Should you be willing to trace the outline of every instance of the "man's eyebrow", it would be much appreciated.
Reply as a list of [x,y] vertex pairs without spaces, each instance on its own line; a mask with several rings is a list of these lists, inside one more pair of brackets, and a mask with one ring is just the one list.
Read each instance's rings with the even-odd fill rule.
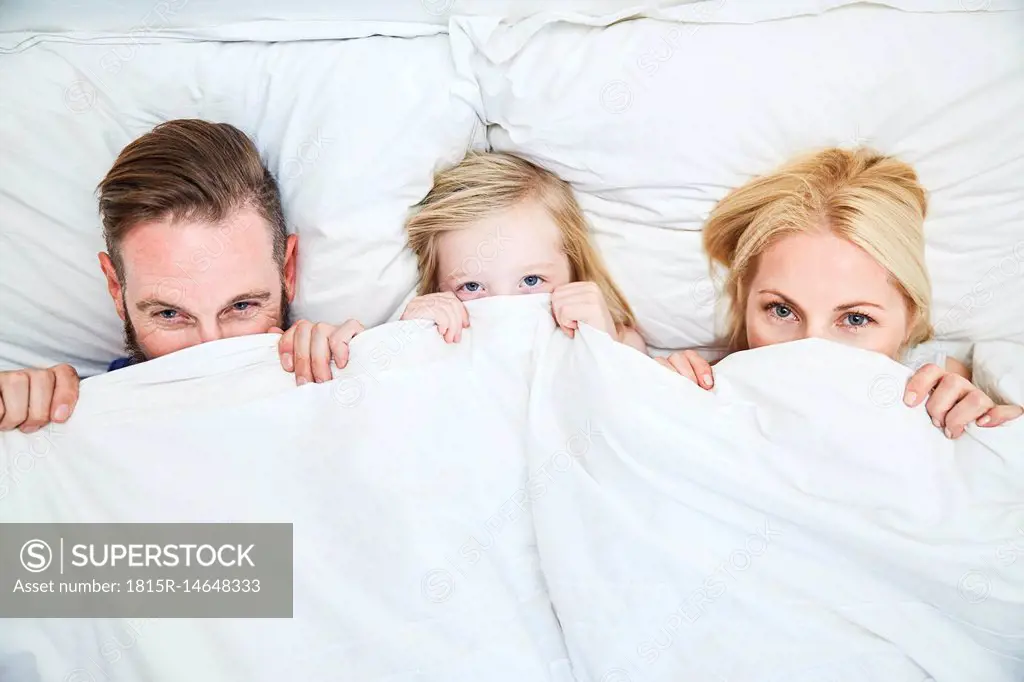
[[263,302],[269,301],[272,295],[268,290],[255,290],[243,293],[236,296],[226,303],[224,307],[227,307],[243,301],[256,300]]
[[153,308],[164,308],[178,310],[184,310],[177,304],[166,301],[156,297],[151,297],[137,301],[136,306],[137,310],[144,312],[148,309]]

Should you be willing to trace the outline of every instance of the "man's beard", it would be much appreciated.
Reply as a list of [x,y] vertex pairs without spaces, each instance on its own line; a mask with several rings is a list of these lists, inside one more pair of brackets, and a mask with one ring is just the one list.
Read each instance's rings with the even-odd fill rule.
[[[135,329],[127,312],[128,308],[122,293],[122,304],[125,311],[124,328],[124,336],[125,350],[132,365],[150,359],[145,354],[138,342],[138,337]],[[281,299],[281,304],[278,316],[274,326],[287,330],[290,323],[290,304],[288,300],[287,293],[282,286]]]

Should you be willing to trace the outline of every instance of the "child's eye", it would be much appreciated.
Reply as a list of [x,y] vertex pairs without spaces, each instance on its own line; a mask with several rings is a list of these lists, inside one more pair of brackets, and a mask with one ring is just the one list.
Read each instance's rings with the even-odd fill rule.
[[527,275],[521,280],[523,284],[529,287],[534,287],[540,284],[543,280],[540,276],[536,275]]
[[459,290],[468,292],[469,293],[474,293],[479,291],[482,287],[480,283],[474,281],[470,281],[462,284],[459,288]]
[[864,327],[875,321],[869,316],[862,313],[851,312],[846,314],[843,319],[849,327]]

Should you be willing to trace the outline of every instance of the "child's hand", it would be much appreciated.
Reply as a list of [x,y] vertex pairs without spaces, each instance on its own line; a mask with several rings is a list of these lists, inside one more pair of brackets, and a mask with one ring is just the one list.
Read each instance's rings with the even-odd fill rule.
[[927,395],[927,411],[936,427],[943,428],[947,438],[955,439],[962,435],[967,424],[973,421],[980,427],[994,427],[1024,415],[1024,407],[1012,405],[995,405],[993,400],[963,376],[946,370],[934,364],[927,364],[920,368],[909,380],[904,395],[904,403],[911,407],[918,406]]
[[598,286],[591,282],[575,282],[560,286],[552,291],[551,298],[552,313],[557,324],[570,338],[574,338],[575,330],[579,329],[579,323],[585,323],[610,335],[617,337],[616,327],[609,311],[604,297]]
[[340,326],[299,320],[286,333],[276,327],[269,331],[283,334],[279,342],[279,353],[283,369],[296,374],[296,384],[300,386],[310,381],[321,383],[332,379],[331,360],[340,369],[345,367],[349,358],[349,342],[356,335],[364,330],[363,324],[355,320],[348,320]]
[[714,382],[711,366],[706,360],[693,350],[673,352],[668,358],[655,357],[656,361],[692,381],[703,388],[709,390],[713,388]]
[[433,321],[446,343],[458,343],[461,339],[462,329],[469,327],[469,316],[464,304],[453,292],[442,292],[416,297],[408,304],[400,319],[405,320],[424,319]]

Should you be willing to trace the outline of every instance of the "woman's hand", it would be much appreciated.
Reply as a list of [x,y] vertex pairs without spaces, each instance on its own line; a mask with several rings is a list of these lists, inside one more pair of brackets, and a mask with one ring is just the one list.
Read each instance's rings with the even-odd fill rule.
[[606,303],[604,296],[598,286],[592,282],[574,282],[558,287],[551,292],[552,313],[556,323],[571,339],[581,323],[585,323],[618,339],[616,327]]
[[713,388],[714,380],[711,365],[695,351],[691,350],[673,352],[667,359],[660,357],[654,359],[664,366],[689,379],[706,390]]
[[446,343],[458,343],[461,339],[462,329],[470,327],[468,312],[463,302],[452,292],[440,292],[417,297],[408,304],[400,319],[405,320],[423,319],[433,321]]
[[301,319],[285,332],[276,327],[271,329],[271,333],[283,333],[279,343],[279,353],[283,369],[295,373],[297,385],[301,386],[310,381],[321,383],[332,379],[331,360],[340,369],[345,367],[349,358],[349,343],[353,337],[364,330],[363,324],[355,320],[349,320],[339,326],[323,323],[314,323]]
[[955,439],[962,435],[968,423],[973,422],[982,427],[995,427],[1024,415],[1024,407],[1013,405],[995,405],[992,399],[963,376],[933,364],[927,364],[920,368],[909,380],[904,395],[904,403],[914,408],[926,399],[926,409],[936,427],[942,428],[948,438]]

